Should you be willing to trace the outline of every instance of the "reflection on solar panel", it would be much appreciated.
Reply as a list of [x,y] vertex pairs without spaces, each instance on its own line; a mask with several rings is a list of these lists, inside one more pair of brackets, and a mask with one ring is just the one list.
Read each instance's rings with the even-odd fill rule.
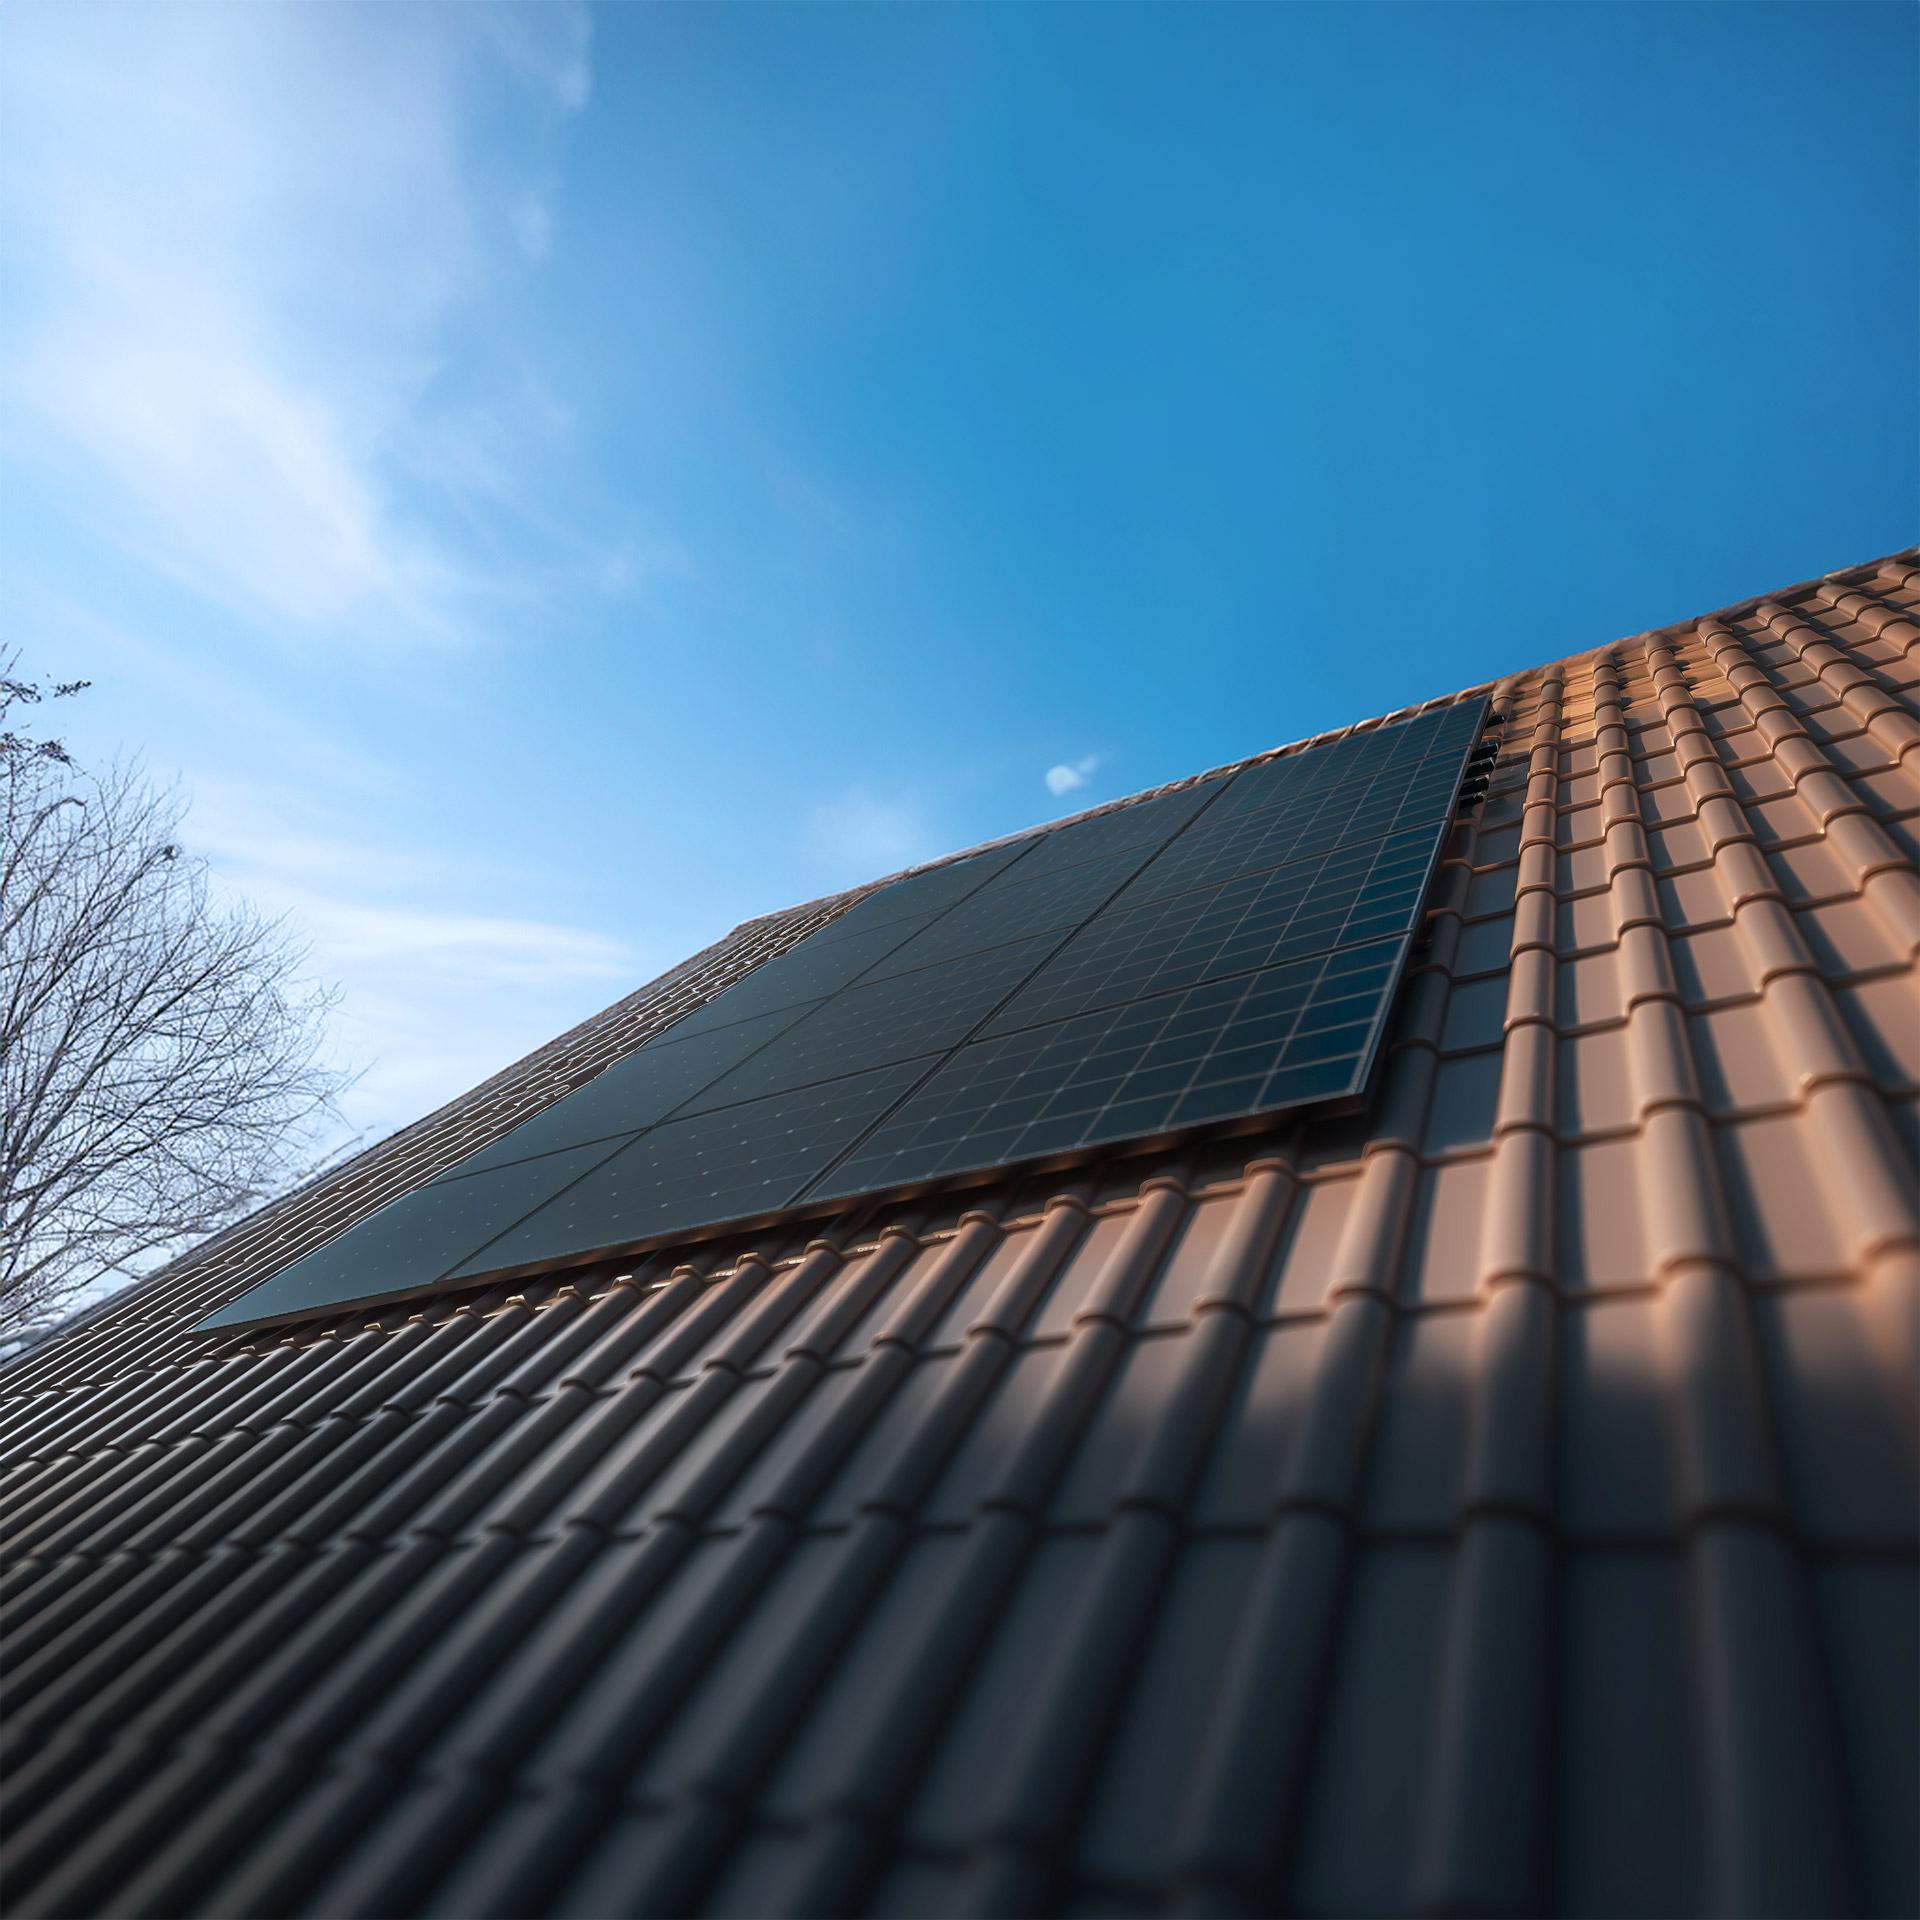
[[1477,698],[1334,741],[975,855],[886,886],[514,1130],[208,1318],[206,1328],[291,1318],[484,1276],[562,1266],[586,1256],[911,1183],[1362,1094],[1486,702]]

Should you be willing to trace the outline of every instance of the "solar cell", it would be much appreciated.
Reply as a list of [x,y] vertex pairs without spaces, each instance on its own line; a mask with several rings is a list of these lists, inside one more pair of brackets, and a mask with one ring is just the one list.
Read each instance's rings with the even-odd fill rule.
[[1081,928],[982,1030],[996,1034],[1319,952],[1329,946],[1359,944],[1403,928],[1424,890],[1431,853],[1431,836],[1413,831],[1267,872],[1242,876],[1131,908],[1132,889]]
[[1484,725],[1485,700],[1468,700],[1280,757],[1240,772],[1210,812],[1210,822],[1288,802],[1305,790],[1320,790],[1392,772],[1407,772],[1429,755],[1464,757]]
[[1486,702],[1472,699],[1194,785],[895,882],[732,985],[637,1052],[204,1324],[229,1326],[570,1259],[829,1199],[1363,1093]]
[[1124,899],[1130,904],[1185,891],[1221,879],[1311,858],[1342,847],[1372,841],[1412,825],[1427,834],[1436,813],[1444,810],[1459,772],[1455,765],[1405,776],[1388,775],[1301,796],[1280,808],[1227,818],[1215,826],[1200,826],[1171,844],[1129,885]]
[[1158,798],[1123,806],[1094,818],[1060,828],[1040,838],[1011,878],[1022,883],[1051,872],[1102,857],[1163,842],[1199,815],[1228,783],[1218,778]]

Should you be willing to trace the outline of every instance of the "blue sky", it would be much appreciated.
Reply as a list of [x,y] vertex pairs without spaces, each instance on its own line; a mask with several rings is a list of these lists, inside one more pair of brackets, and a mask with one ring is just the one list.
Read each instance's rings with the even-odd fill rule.
[[1076,807],[1891,549],[1913,539],[1920,486],[1916,10],[1884,6],[536,6],[15,4],[0,22],[0,591],[29,669],[95,680],[67,735],[89,757],[134,752],[191,794],[189,834],[227,883],[298,916],[343,997],[335,1046],[369,1071],[348,1103],[352,1126],[377,1134],[428,1109],[748,916]]

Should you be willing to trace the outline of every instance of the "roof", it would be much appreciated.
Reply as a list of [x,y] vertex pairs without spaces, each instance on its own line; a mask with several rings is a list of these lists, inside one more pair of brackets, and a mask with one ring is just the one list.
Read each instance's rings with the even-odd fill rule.
[[1920,1790],[1920,1230],[1913,1203],[1919,1122],[1920,568],[1911,552],[1513,677],[1493,690],[1509,717],[1491,791],[1454,828],[1370,1110],[947,1193],[243,1339],[186,1332],[207,1309],[496,1134],[834,911],[821,901],[755,922],[472,1094],[216,1240],[0,1374],[7,1556],[4,1867],[11,1911],[24,1914],[1227,1913],[1916,1911]]

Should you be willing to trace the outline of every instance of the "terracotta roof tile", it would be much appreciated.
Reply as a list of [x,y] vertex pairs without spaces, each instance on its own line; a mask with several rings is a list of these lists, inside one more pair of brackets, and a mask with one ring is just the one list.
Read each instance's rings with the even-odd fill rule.
[[1920,1241],[1913,1200],[1920,1065],[1920,565],[1904,554],[1509,678],[1491,785],[1452,833],[1368,1111],[989,1183],[247,1338],[190,1335],[201,1313],[521,1120],[858,896],[769,915],[437,1114],[205,1247],[0,1374],[7,1881],[14,1912],[585,1913],[1916,1910]]

